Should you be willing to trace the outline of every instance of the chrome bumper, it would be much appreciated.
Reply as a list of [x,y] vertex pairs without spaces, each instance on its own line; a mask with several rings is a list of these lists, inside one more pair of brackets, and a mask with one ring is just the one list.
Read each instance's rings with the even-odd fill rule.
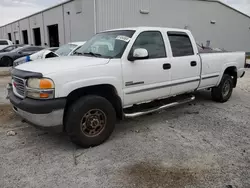
[[15,107],[13,107],[14,110],[16,114],[17,114],[27,121],[28,122],[35,125],[36,126],[45,128],[61,126],[63,125],[63,117],[64,111],[63,109],[59,110],[52,111],[51,113],[45,114],[33,114],[22,110]]

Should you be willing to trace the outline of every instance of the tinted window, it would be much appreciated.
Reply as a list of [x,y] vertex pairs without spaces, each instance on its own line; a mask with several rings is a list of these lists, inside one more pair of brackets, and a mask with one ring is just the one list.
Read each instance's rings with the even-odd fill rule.
[[147,32],[142,32],[137,38],[134,44],[133,45],[132,50],[130,53],[136,49],[138,48],[142,48],[147,49],[147,50],[149,54],[149,58],[162,58],[166,57],[166,53],[165,46],[162,35],[160,32],[156,31],[145,31]]
[[74,44],[67,44],[62,46],[54,52],[56,53],[56,54],[60,56],[68,56],[72,51],[73,50],[78,46]]
[[194,55],[193,47],[189,37],[187,34],[183,33],[176,33],[168,32],[168,35],[170,42],[174,58],[175,57],[185,56]]
[[23,49],[20,51],[26,52],[39,51],[43,49],[44,48],[38,47],[28,47]]
[[7,47],[1,50],[5,52],[9,52],[15,49],[15,46],[11,46]]
[[0,40],[0,45],[8,45],[8,42],[4,40]]
[[33,51],[35,50],[31,47],[28,47],[21,50],[23,52],[28,52]]

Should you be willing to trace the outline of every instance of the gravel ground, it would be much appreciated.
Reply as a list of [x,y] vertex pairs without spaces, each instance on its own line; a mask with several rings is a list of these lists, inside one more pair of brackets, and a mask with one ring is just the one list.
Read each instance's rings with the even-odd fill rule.
[[[81,149],[70,142],[65,134],[48,133],[34,128],[23,122],[14,115],[8,105],[0,105],[0,187],[8,188],[21,187],[46,187],[75,188],[79,187],[96,188],[128,187],[194,188],[250,188],[250,182],[250,76],[250,70],[245,77],[239,81],[237,89],[235,89],[231,100],[223,104],[212,102],[208,91],[196,93],[197,100],[192,103],[179,106],[159,113],[125,121],[118,123],[115,131],[109,140],[100,146],[88,149]],[[12,130],[17,134],[14,136],[7,136],[8,130]]]
[[1,77],[0,75],[0,105],[3,104],[8,104],[10,103],[6,100],[7,92],[6,87],[7,89],[7,83],[9,83],[11,79],[9,78],[11,77]]

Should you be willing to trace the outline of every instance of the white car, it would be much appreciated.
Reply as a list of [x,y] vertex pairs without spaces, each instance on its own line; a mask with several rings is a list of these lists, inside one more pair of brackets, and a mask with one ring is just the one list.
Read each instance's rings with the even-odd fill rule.
[[4,39],[0,39],[0,50],[10,45],[14,45],[13,44],[10,40]]
[[9,90],[9,98],[15,112],[28,121],[40,127],[54,127],[58,126],[67,133],[73,142],[84,147],[91,147],[99,145],[109,138],[115,127],[116,119],[131,118],[154,112],[181,104],[193,101],[195,97],[192,92],[211,88],[212,100],[219,102],[225,102],[229,100],[236,85],[238,78],[243,77],[245,73],[245,52],[199,53],[195,40],[190,31],[180,29],[149,27],[138,27],[112,30],[98,33],[83,46],[76,51],[77,56],[53,58],[20,65],[12,70],[12,85]]
[[59,48],[59,49],[55,51],[55,55],[56,54],[59,56],[69,56],[73,54],[77,49],[83,46],[86,42],[85,41],[83,42],[72,42],[64,45],[60,47]]
[[82,47],[85,43],[86,42],[73,42],[64,45],[60,47],[55,49],[56,48],[51,48],[42,50],[29,56],[23,57],[18,59],[14,61],[13,66],[14,67],[16,67],[18,65],[22,64],[26,62],[42,59],[57,57],[64,56],[69,56],[73,54],[78,48]]

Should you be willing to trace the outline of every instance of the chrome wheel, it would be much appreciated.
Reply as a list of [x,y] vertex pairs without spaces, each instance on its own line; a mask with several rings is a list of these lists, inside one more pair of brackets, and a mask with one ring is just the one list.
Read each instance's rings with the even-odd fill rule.
[[94,137],[99,135],[104,129],[106,125],[107,119],[106,115],[105,114],[102,110],[97,109],[93,109],[91,110],[90,110],[86,113],[84,115],[81,121],[81,130],[84,135],[88,137]]

